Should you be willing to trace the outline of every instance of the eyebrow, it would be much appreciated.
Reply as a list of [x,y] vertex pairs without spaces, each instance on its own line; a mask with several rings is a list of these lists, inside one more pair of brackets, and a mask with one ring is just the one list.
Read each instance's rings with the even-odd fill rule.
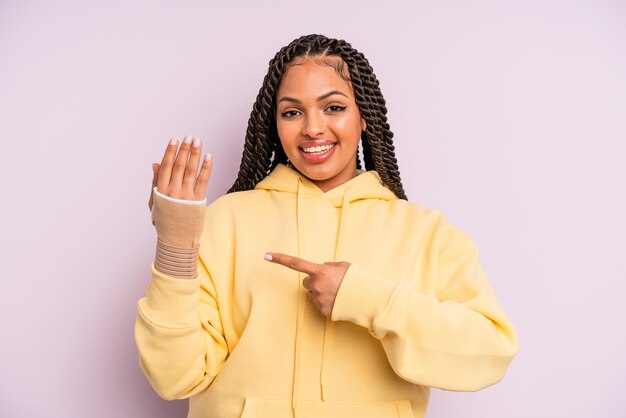
[[[338,90],[332,90],[318,97],[317,100],[318,102],[323,100],[333,95],[341,95],[347,98],[349,97],[344,93]],[[277,102],[279,103],[283,101],[288,101],[300,104],[302,103],[301,101],[295,98],[284,96]]]

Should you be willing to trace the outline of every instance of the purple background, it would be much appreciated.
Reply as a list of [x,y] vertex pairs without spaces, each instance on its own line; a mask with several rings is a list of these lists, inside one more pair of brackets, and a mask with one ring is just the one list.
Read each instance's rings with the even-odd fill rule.
[[504,307],[519,331],[521,350],[503,382],[477,393],[433,392],[428,418],[626,417],[626,328],[624,324],[626,205],[626,4],[621,1],[582,1],[296,2],[106,1],[0,1],[0,298],[0,417],[185,417],[186,401],[164,402],[155,395],[139,369],[133,335],[136,304],[148,284],[155,237],[146,207],[153,161],[158,161],[170,136],[199,135],[216,158],[208,198],[219,196],[235,179],[248,115],[270,59],[279,48],[301,34],[317,32],[348,40],[370,59],[386,97],[405,187],[411,200],[440,210],[479,244],[483,265]]

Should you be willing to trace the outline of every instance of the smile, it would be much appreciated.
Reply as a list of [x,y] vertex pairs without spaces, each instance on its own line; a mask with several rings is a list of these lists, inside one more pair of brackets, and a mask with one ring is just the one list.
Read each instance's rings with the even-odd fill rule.
[[327,145],[310,147],[303,147],[301,148],[305,153],[310,154],[314,154],[320,155],[334,147],[337,144],[331,144]]
[[334,152],[336,148],[336,143],[329,144],[307,147],[299,147],[300,152],[305,161],[312,163],[321,163],[327,160]]

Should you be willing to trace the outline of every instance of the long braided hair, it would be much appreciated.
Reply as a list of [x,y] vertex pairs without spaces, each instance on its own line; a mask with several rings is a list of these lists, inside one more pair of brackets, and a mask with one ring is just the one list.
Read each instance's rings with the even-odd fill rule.
[[[275,121],[276,94],[282,78],[289,65],[295,59],[301,57],[340,57],[343,62],[340,61],[336,69],[340,76],[346,78],[342,70],[344,63],[348,66],[349,80],[353,86],[356,103],[366,124],[366,129],[361,135],[365,169],[376,171],[385,185],[400,199],[407,199],[401,181],[392,139],[393,135],[387,122],[385,101],[380,90],[378,80],[364,55],[353,48],[346,41],[329,38],[322,35],[312,34],[300,37],[281,49],[269,63],[269,69],[263,81],[249,118],[242,158],[237,179],[227,193],[252,189],[272,171],[279,163],[286,164],[288,160],[280,142]],[[361,163],[357,152],[357,168],[361,168]]]

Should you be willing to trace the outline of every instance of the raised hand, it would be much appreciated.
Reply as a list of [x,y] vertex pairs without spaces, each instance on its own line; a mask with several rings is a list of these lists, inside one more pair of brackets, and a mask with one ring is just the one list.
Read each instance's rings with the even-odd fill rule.
[[[164,154],[161,164],[156,163],[152,164],[153,172],[152,189],[156,186],[159,192],[170,197],[187,200],[204,200],[212,166],[212,160],[211,155],[207,153],[201,163],[202,144],[200,139],[190,136],[186,136],[179,148],[177,139],[171,139]],[[153,195],[151,190],[148,204],[151,210],[153,203]],[[198,173],[199,164],[203,165]]]
[[309,275],[303,279],[303,287],[308,290],[309,295],[320,311],[323,316],[330,317],[338,291],[350,263],[346,262],[327,262],[323,264],[314,263],[295,257],[279,253],[266,253],[265,259],[275,263],[280,264],[293,270]]

